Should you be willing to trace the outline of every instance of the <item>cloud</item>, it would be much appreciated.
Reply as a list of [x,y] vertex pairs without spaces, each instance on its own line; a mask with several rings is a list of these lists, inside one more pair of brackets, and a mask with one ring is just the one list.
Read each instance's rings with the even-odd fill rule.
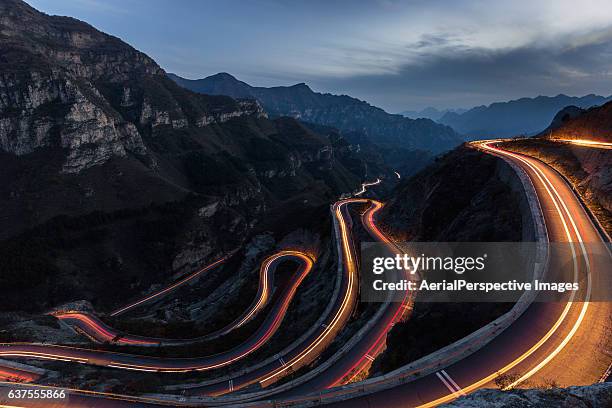
[[544,94],[568,93],[580,95],[593,92],[612,93],[612,78],[609,63],[612,52],[612,41],[603,39],[600,35],[584,35],[594,40],[573,42],[571,46],[559,44],[553,48],[532,44],[514,48],[496,49],[450,46],[444,41],[435,41],[436,48],[443,44],[443,52],[423,52],[418,59],[401,65],[394,74],[383,75],[371,74],[340,79],[318,78],[318,86],[322,88],[333,88],[338,92],[347,92],[393,111],[432,105],[439,107],[467,107],[499,100]]

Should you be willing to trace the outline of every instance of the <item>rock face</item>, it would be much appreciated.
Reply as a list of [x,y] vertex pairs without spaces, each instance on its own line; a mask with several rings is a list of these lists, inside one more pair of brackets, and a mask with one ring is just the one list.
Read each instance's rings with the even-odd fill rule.
[[66,150],[67,156],[62,171],[73,173],[107,161],[114,156],[124,157],[129,154],[144,156],[148,153],[143,138],[153,128],[163,125],[184,128],[190,125],[203,126],[244,115],[264,115],[262,109],[252,101],[235,102],[229,99],[216,99],[188,96],[191,106],[182,106],[181,96],[172,82],[167,80],[163,71],[152,59],[116,38],[107,35],[80,21],[65,17],[50,17],[36,11],[23,2],[8,0],[0,3],[0,37],[2,41],[0,63],[0,147],[7,152],[19,155],[28,154],[41,147],[60,147]]
[[462,113],[449,112],[439,119],[439,122],[449,126],[458,132],[467,136],[472,139],[508,137],[519,135],[532,135],[540,132],[548,126],[557,112],[565,107],[572,105],[583,109],[601,105],[611,100],[612,97],[605,97],[597,95],[588,95],[581,97],[572,97],[561,94],[553,97],[541,96],[534,98],[523,98],[506,102],[499,102],[486,106],[479,106]]
[[226,73],[221,73],[199,80],[188,80],[169,73],[169,76],[180,85],[197,92],[213,95],[228,95],[234,97],[248,97],[257,99],[269,114],[275,116],[289,116],[306,122],[335,127],[344,132],[362,131],[373,143],[413,149],[428,150],[435,153],[447,150],[460,144],[462,140],[454,131],[446,126],[440,125],[428,119],[411,119],[398,115],[390,114],[379,108],[370,105],[366,102],[344,95],[323,94],[314,92],[304,83],[288,87],[253,87]]
[[483,407],[500,408],[537,408],[544,407],[573,408],[606,408],[612,406],[612,383],[601,383],[588,386],[576,386],[563,389],[556,388],[548,389],[520,389],[508,391],[490,390],[481,390],[448,404],[443,405],[440,407],[467,408],[479,408]]

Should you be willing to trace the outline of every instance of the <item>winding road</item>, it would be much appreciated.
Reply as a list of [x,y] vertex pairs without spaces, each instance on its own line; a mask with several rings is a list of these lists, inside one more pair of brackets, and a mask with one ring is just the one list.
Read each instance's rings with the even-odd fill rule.
[[[99,343],[107,342],[122,345],[163,346],[177,346],[186,345],[218,338],[242,326],[258,314],[268,303],[272,295],[275,269],[279,263],[289,260],[296,260],[303,264],[304,268],[312,269],[313,259],[308,255],[300,251],[285,250],[274,254],[263,261],[260,268],[258,291],[252,303],[243,314],[223,328],[202,336],[186,339],[159,338],[134,335],[121,332],[107,325],[98,317],[88,313],[80,312],[57,312],[52,315],[75,328],[89,338]],[[202,271],[210,269],[228,257],[225,257],[206,267]]]
[[[265,391],[250,406],[264,407],[309,404],[325,404],[349,407],[434,407],[483,387],[495,387],[494,380],[501,375],[512,374],[509,386],[542,384],[552,378],[560,386],[589,384],[599,381],[610,366],[611,336],[608,326],[612,310],[612,302],[593,300],[594,285],[603,285],[604,290],[612,287],[610,272],[612,259],[607,244],[580,201],[564,178],[549,166],[534,158],[502,149],[493,140],[472,143],[473,148],[501,158],[526,175],[533,186],[542,213],[534,215],[543,218],[548,240],[567,244],[571,251],[567,257],[549,257],[547,267],[550,271],[568,263],[573,265],[575,277],[586,276],[586,284],[577,292],[569,292],[561,302],[532,302],[519,318],[478,350],[455,362],[432,367],[407,381],[389,376],[368,381],[366,385],[352,384],[341,387],[333,387],[348,382],[366,368],[376,354],[383,348],[387,332],[410,308],[410,295],[402,302],[390,303],[361,340],[351,347],[350,351],[306,381],[273,393],[275,399],[267,401]],[[363,226],[376,239],[394,246],[375,225],[374,219],[382,204],[369,199],[351,198],[334,203],[333,210],[336,233],[339,238],[342,272],[338,295],[322,324],[310,331],[297,346],[260,367],[227,380],[192,389],[190,393],[201,395],[221,395],[258,382],[264,388],[314,360],[336,337],[351,317],[357,298],[358,265],[351,230],[351,219],[347,209],[352,204],[371,204],[362,217]],[[270,312],[261,328],[237,350],[202,359],[164,359],[46,345],[0,344],[0,356],[65,360],[129,369],[163,371],[183,371],[214,368],[243,357],[269,338],[278,325],[278,316],[286,311],[287,303],[282,302]],[[146,406],[183,405],[182,401],[168,401],[72,390],[70,394],[69,406]],[[217,401],[216,405],[232,405],[250,400],[244,397],[230,395]],[[593,255],[588,244],[598,244],[607,251]],[[295,275],[293,292],[308,271]],[[30,402],[26,406],[45,406],[37,402]]]
[[[212,356],[188,358],[161,358],[138,355],[63,346],[40,344],[6,343],[0,345],[0,356],[49,360],[70,361],[85,364],[140,371],[167,372],[182,372],[210,370],[223,367],[241,359],[258,349],[276,332],[299,285],[311,270],[313,265],[313,260],[307,254],[296,251],[285,251],[277,257],[268,258],[266,272],[277,260],[287,257],[291,257],[299,261],[302,265],[296,274],[292,275],[289,282],[274,304],[266,318],[259,328],[244,342],[238,346],[227,351]],[[264,284],[263,289],[267,292],[258,298],[267,297],[269,290],[268,284]],[[253,313],[262,306],[258,301],[256,307],[249,308]],[[99,330],[93,324],[91,330]],[[246,322],[246,316],[239,322]],[[91,322],[86,320],[87,325]]]

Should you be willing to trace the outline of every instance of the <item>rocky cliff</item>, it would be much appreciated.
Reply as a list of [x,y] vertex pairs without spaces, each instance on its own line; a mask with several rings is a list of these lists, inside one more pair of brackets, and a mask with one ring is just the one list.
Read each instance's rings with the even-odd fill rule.
[[147,157],[147,149],[142,137],[152,134],[158,126],[170,126],[174,128],[199,127],[245,115],[263,115],[261,108],[252,101],[237,101],[227,98],[195,96],[187,94],[165,78],[164,71],[150,58],[114,37],[107,35],[80,21],[66,17],[49,17],[16,0],[7,0],[0,3],[0,36],[2,43],[0,58],[0,146],[4,151],[18,155],[28,154],[41,147],[62,147],[67,155],[62,171],[73,173],[107,161],[113,156],[124,157],[129,154]]

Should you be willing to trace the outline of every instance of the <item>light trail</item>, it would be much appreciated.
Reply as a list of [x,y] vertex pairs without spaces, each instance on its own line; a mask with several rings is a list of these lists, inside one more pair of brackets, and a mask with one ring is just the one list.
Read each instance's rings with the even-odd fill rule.
[[[527,164],[533,170],[537,170],[539,180],[545,179],[547,185],[554,192],[558,202],[562,204],[564,211],[572,225],[573,230],[580,245],[584,257],[587,275],[587,292],[579,316],[571,330],[561,343],[541,362],[510,385],[509,387],[513,387],[529,378],[537,372],[552,360],[567,345],[578,329],[583,320],[589,305],[591,293],[591,275],[589,257],[583,239],[575,222],[566,204],[553,184],[550,180],[538,166],[532,165],[529,161],[518,155],[505,151],[503,151]],[[572,237],[567,228],[565,221],[564,222],[567,237],[572,249],[575,274],[574,281],[577,281],[577,273],[576,256],[574,250],[574,246]],[[572,292],[566,311],[573,302],[575,292]],[[485,147],[493,149],[489,144],[485,143]]]
[[251,305],[244,313],[231,323],[220,329],[206,335],[194,338],[186,339],[161,338],[140,336],[122,333],[107,325],[97,317],[81,312],[72,311],[52,313],[55,317],[78,328],[88,337],[99,343],[110,342],[121,345],[146,345],[150,346],[161,345],[183,345],[217,338],[230,332],[243,325],[256,315],[267,305],[271,295],[274,270],[273,266],[285,259],[299,258],[302,262],[308,263],[307,256],[298,251],[284,250],[277,253],[265,259],[260,268],[260,277],[258,291]]
[[548,139],[557,142],[567,143],[581,146],[597,148],[604,149],[612,149],[612,143],[593,140],[583,139],[560,139],[555,138],[553,139]]
[[[351,382],[355,378],[373,362],[373,359],[385,349],[386,337],[389,332],[397,322],[403,319],[405,312],[408,311],[407,306],[411,305],[414,299],[414,294],[408,291],[404,291],[404,296],[401,302],[396,302],[394,305],[396,309],[391,318],[387,323],[383,330],[378,333],[375,340],[369,347],[365,353],[347,370],[332,383],[327,388]],[[362,223],[369,233],[379,241],[384,244],[393,252],[398,254],[403,252],[388,238],[384,235],[376,225],[374,218],[375,214],[383,207],[383,204],[377,201],[371,200],[371,207],[362,215]],[[413,279],[413,275],[407,274],[404,278]],[[341,381],[350,375],[352,372],[352,376],[345,381]],[[388,307],[388,304],[383,307]]]
[[233,251],[227,255],[226,255],[214,262],[195,272],[188,275],[182,279],[162,289],[139,300],[122,307],[110,313],[110,316],[117,316],[160,297],[167,294],[173,290],[196,278],[205,272],[215,267],[224,262],[236,252]]
[[345,293],[340,306],[329,324],[321,332],[307,347],[280,367],[259,380],[260,384],[264,386],[272,380],[298,364],[304,360],[334,332],[341,328],[352,312],[356,295],[357,269],[356,262],[352,253],[352,242],[348,228],[341,209],[348,204],[357,203],[365,203],[369,201],[365,199],[345,199],[334,204],[334,212],[340,228],[344,262],[347,273],[347,290]]
[[362,185],[361,190],[354,194],[356,196],[357,196],[361,195],[367,191],[367,187],[377,185],[381,183],[381,179],[379,178],[377,178],[377,180],[373,182],[366,182],[362,183]]
[[39,374],[29,371],[12,367],[6,366],[0,366],[0,379],[4,380],[8,380],[12,382],[31,382],[36,380],[41,377]]
[[275,309],[262,324],[261,328],[242,344],[228,351],[208,357],[182,358],[168,359],[86,349],[66,346],[13,343],[0,344],[0,356],[42,359],[76,362],[87,364],[143,371],[174,372],[204,371],[222,367],[230,364],[243,358],[259,348],[276,332],[298,287],[310,271],[314,263],[313,259],[307,254],[297,251],[284,251],[284,256],[292,256],[301,261],[302,265],[297,274],[293,275],[290,283],[275,305]]
[[398,179],[402,179],[401,178],[400,174],[396,171],[394,171],[394,172]]

